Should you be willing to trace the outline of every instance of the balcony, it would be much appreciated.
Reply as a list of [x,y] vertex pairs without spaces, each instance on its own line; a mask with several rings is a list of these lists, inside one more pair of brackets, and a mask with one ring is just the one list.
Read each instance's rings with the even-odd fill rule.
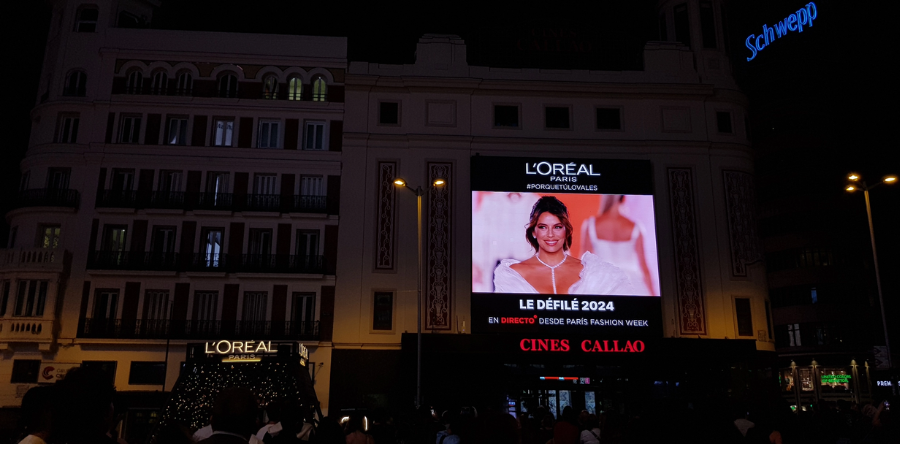
[[91,253],[88,263],[88,269],[97,270],[125,270],[148,271],[176,271],[179,267],[179,257],[178,253],[171,253],[110,251],[101,251]]
[[62,272],[64,268],[65,251],[62,249],[35,248],[31,249],[0,249],[0,272],[5,271],[30,271],[53,272]]
[[197,194],[197,199],[196,204],[192,205],[194,209],[203,210],[212,210],[233,211],[233,194],[217,193],[209,193],[205,192]]
[[120,190],[103,190],[98,197],[96,207],[119,208],[129,208],[133,209],[138,207],[137,196],[137,191],[131,190],[126,191]]
[[251,273],[294,273],[317,274],[324,274],[324,256],[290,255],[260,255],[244,254],[241,258],[238,266],[232,269],[236,272]]
[[147,208],[156,209],[185,209],[185,192],[155,191],[152,193],[146,206]]
[[42,344],[40,348],[50,348],[46,346],[53,342],[53,336],[54,320],[37,317],[13,317],[11,318],[0,319],[0,344],[0,348],[6,348],[3,344],[11,342],[32,342]]
[[120,320],[83,318],[79,320],[78,338],[120,339],[186,339],[190,340],[213,339],[251,339],[255,340],[268,339],[319,340],[319,321],[294,322],[290,321],[243,321],[165,320]]
[[58,207],[77,208],[79,203],[79,195],[78,191],[70,189],[30,189],[17,192],[12,208],[37,207]]
[[187,271],[200,272],[225,272],[228,268],[228,255],[223,253],[195,253],[193,254],[188,254],[186,259],[184,259],[184,265]]

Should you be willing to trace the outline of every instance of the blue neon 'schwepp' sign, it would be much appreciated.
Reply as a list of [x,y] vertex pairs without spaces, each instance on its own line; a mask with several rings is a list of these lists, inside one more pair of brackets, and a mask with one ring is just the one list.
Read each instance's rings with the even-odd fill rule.
[[762,34],[758,35],[751,34],[745,41],[746,47],[751,50],[752,54],[746,61],[754,59],[759,51],[761,51],[776,39],[786,36],[789,31],[793,31],[802,32],[804,26],[813,27],[813,21],[817,16],[817,9],[815,3],[810,2],[796,12],[791,14],[783,20],[770,27],[764,24]]

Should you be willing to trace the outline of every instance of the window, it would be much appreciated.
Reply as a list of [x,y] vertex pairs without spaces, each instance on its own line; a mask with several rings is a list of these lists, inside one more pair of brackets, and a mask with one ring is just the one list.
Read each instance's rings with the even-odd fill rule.
[[86,95],[86,73],[79,70],[74,70],[69,73],[66,79],[63,95],[66,96],[75,96],[82,97]]
[[298,77],[293,77],[289,79],[288,88],[288,100],[293,100],[298,101],[302,99],[302,86],[303,88],[302,80]]
[[292,322],[297,323],[309,323],[315,321],[315,293],[293,293],[292,310]]
[[621,110],[618,108],[596,108],[596,126],[598,130],[621,130]]
[[117,366],[117,361],[82,361],[81,367],[85,369],[102,373],[105,377],[107,382],[113,386],[115,383],[115,377]]
[[810,368],[799,368],[798,373],[800,381],[801,389],[803,391],[811,391],[815,390],[813,375],[813,370]]
[[18,280],[17,287],[16,304],[13,312],[14,316],[27,317],[42,317],[44,314],[44,310],[46,299],[48,286],[48,282],[44,280]]
[[18,228],[17,226],[13,226],[15,227],[11,227],[9,234],[8,244],[7,248],[13,248],[15,247]]
[[750,299],[748,298],[735,298],[735,309],[738,331],[738,336],[753,336],[753,332],[752,315]]
[[716,112],[717,125],[717,129],[719,133],[731,134],[733,132],[731,116],[731,112]]
[[801,341],[801,337],[799,324],[788,324],[787,327],[789,346],[800,346],[802,345]]
[[816,288],[812,287],[810,290],[810,299],[812,304],[814,304],[818,303],[818,293]]
[[168,74],[163,71],[158,71],[153,74],[151,85],[151,93],[155,95],[166,95],[168,91]]
[[9,280],[0,280],[0,318],[5,317],[9,300],[10,293],[11,281]]
[[570,129],[570,116],[568,107],[545,107],[545,128],[562,129]]
[[13,363],[12,373],[10,383],[24,383],[33,384],[38,382],[38,377],[40,369],[41,360],[14,360]]
[[765,302],[765,307],[767,327],[768,334],[769,340],[774,338],[772,321],[771,312],[771,303],[768,299]]
[[275,75],[269,75],[264,78],[263,83],[263,91],[262,96],[266,99],[278,99],[278,94],[279,84]]
[[266,314],[267,300],[267,292],[244,292],[244,301],[242,315],[242,322],[263,322],[267,320]]
[[519,111],[519,107],[514,105],[494,105],[494,127],[511,127],[518,128],[520,123]]
[[112,175],[110,190],[113,191],[125,192],[133,190],[135,174],[134,169],[114,169]]
[[265,229],[251,228],[249,231],[248,254],[251,263],[264,264],[266,263],[266,257],[271,256],[272,240],[272,229]]
[[395,102],[380,102],[379,107],[379,124],[388,125],[395,125],[399,124],[399,103]]
[[43,225],[39,227],[40,240],[39,245],[40,248],[51,249],[58,248],[60,231],[61,229],[59,225]]
[[164,385],[166,378],[166,362],[146,362],[132,361],[130,367],[129,380],[128,385]]
[[674,7],[673,11],[674,15],[675,33],[675,40],[691,48],[690,37],[690,31],[687,6],[685,3]]
[[373,320],[373,330],[392,330],[393,308],[393,292],[375,292],[374,295]]
[[254,192],[259,195],[271,195],[275,194],[275,188],[277,175],[272,174],[254,174]]
[[126,92],[129,94],[143,94],[143,73],[139,70],[134,70],[129,72],[126,79]]
[[320,176],[301,176],[300,183],[300,196],[325,196],[325,190],[324,177]]
[[204,228],[202,231],[203,240],[201,244],[201,249],[206,267],[220,267],[225,264],[222,259],[223,239],[224,229],[218,228]]
[[176,228],[169,226],[154,226],[153,228],[151,246],[151,252],[156,255],[173,254],[175,250]]
[[318,256],[319,254],[319,237],[320,235],[318,230],[297,230],[297,237],[295,253],[298,257],[304,257],[308,258]]
[[179,72],[176,83],[175,92],[176,95],[187,96],[191,95],[192,91],[192,84],[193,78],[191,73],[187,71]]
[[218,81],[218,96],[225,98],[233,98],[237,97],[238,89],[238,82],[237,77],[233,74],[223,74]]
[[136,15],[125,11],[121,11],[118,16],[117,25],[118,28],[141,28],[143,23],[142,19]]
[[218,291],[197,291],[194,298],[196,315],[194,318],[195,321],[213,321],[217,320]]
[[120,122],[119,143],[129,143],[136,144],[139,142],[139,138],[141,123],[141,116],[137,115],[123,115]]
[[779,380],[781,385],[784,392],[792,392],[794,388],[794,384],[793,369],[782,369],[779,374]]
[[305,125],[305,144],[304,148],[308,150],[324,150],[324,134],[325,122],[307,122]]
[[215,119],[214,129],[213,144],[215,146],[232,146],[233,141],[234,121],[233,119]]
[[188,121],[187,118],[179,117],[181,118],[169,118],[168,123],[167,141],[165,142],[169,145],[186,145],[187,143],[186,137]]
[[279,138],[279,122],[272,120],[260,120],[258,138],[258,148],[278,148]]
[[317,77],[313,82],[313,86],[312,101],[327,101],[327,85],[325,79],[321,77]]
[[96,292],[92,318],[96,320],[116,320],[119,293],[118,290],[98,290]]
[[57,138],[56,142],[61,143],[76,143],[79,123],[79,116],[76,114],[63,114],[59,117]]
[[51,190],[65,190],[69,188],[69,182],[71,173],[71,169],[67,168],[50,168],[48,171],[47,188]]
[[665,13],[658,16],[658,21],[659,41],[668,41],[667,25]]
[[711,2],[707,1],[702,1],[700,4],[700,21],[703,45],[704,48],[716,49],[717,45],[715,28],[716,29],[714,16],[715,17],[713,6]]
[[158,185],[158,191],[172,193],[181,191],[181,187],[182,171],[166,170],[161,170],[160,173]]
[[20,191],[24,191],[28,189],[29,188],[30,176],[30,171],[26,171],[21,174],[19,188]]
[[92,6],[83,6],[78,9],[76,17],[75,30],[77,32],[95,32],[98,20],[99,13],[97,8]]
[[225,172],[208,172],[207,177],[207,199],[204,201],[211,206],[228,205],[230,201],[230,197],[228,194],[229,182],[230,174]]
[[145,292],[144,319],[148,326],[155,326],[154,322],[169,320],[171,309],[169,299],[169,291],[165,290],[148,290]]
[[115,258],[122,258],[125,249],[126,231],[126,227],[119,225],[105,225],[104,230],[103,239],[101,243],[101,251],[116,255]]

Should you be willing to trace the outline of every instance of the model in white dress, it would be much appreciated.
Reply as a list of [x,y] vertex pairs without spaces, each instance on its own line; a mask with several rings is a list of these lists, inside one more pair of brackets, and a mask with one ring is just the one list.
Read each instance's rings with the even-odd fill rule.
[[[598,295],[636,295],[626,273],[616,266],[603,260],[590,252],[586,252],[581,259],[583,268],[580,274],[580,280],[574,283],[565,294]],[[526,279],[510,266],[522,262],[514,259],[503,259],[494,270],[494,293],[539,293]]]
[[625,272],[634,287],[635,295],[646,296],[652,295],[645,280],[645,275],[638,252],[637,243],[642,234],[640,226],[635,222],[630,238],[626,241],[612,241],[597,238],[595,219],[591,218],[584,221],[582,227],[582,236],[586,236],[590,241],[590,246],[599,258],[615,265]]

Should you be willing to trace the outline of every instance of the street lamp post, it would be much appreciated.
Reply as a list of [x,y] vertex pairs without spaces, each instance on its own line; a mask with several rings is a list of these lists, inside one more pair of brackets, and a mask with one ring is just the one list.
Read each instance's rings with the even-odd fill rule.
[[891,383],[893,394],[898,396],[898,382],[893,372],[893,366],[886,315],[881,284],[879,267],[878,262],[869,194],[869,190],[880,184],[892,184],[897,181],[897,176],[893,175],[887,175],[880,181],[871,186],[867,185],[858,174],[852,173],[847,177],[852,183],[846,187],[846,191],[851,192],[858,190],[862,190],[865,198],[870,237],[872,247],[877,288],[882,319],[885,342],[885,346],[888,360],[888,367],[891,374]]
[[[416,409],[420,408],[422,403],[421,388],[422,343],[422,289],[423,267],[423,253],[422,248],[423,244],[422,233],[422,198],[424,191],[421,186],[412,189],[403,178],[396,178],[393,182],[396,187],[405,187],[411,190],[416,194],[417,200],[417,253],[418,257],[417,262],[417,362],[416,389]],[[437,178],[432,181],[432,185],[439,188],[443,187],[446,183],[444,179]]]

